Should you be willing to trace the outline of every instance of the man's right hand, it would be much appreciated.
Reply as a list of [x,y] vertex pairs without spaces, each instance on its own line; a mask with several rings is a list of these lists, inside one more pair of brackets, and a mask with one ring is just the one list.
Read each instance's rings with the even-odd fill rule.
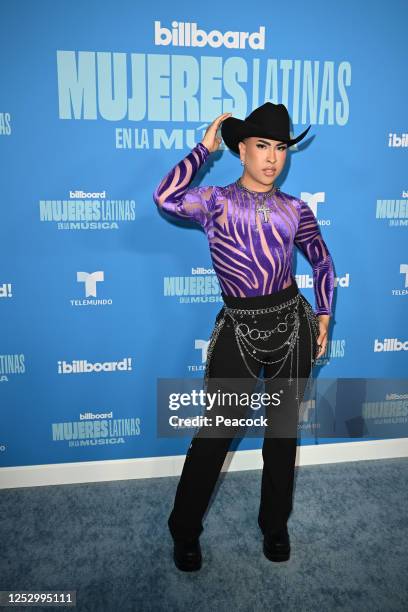
[[222,123],[227,117],[232,116],[232,113],[224,113],[217,117],[208,127],[205,133],[204,137],[201,141],[202,143],[211,153],[216,151],[221,143],[222,139],[216,135],[217,131]]

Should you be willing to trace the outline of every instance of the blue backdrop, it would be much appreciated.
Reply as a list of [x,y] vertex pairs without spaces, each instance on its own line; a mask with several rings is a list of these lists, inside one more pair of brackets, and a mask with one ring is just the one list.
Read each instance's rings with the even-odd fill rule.
[[[261,0],[254,10],[245,4],[208,2],[202,3],[77,2],[2,1],[2,36],[0,40],[1,267],[0,272],[0,465],[13,466],[183,454],[190,438],[167,439],[156,435],[157,379],[202,377],[207,344],[221,300],[204,234],[196,224],[180,224],[158,213],[151,194],[164,175],[202,138],[208,124],[224,111],[242,119],[266,100],[287,105],[296,135],[312,123],[307,139],[292,149],[279,186],[312,206],[334,261],[336,276],[334,313],[327,352],[314,370],[314,376],[329,378],[338,390],[343,379],[388,379],[390,384],[365,404],[367,417],[382,416],[372,434],[381,437],[405,435],[408,393],[403,381],[407,370],[406,306],[408,287],[406,158],[407,154],[406,3],[395,0],[386,3],[375,0],[365,7],[349,0],[339,3],[295,1],[277,6]],[[243,173],[237,156],[222,148],[210,158],[199,178],[200,184],[228,184]],[[298,251],[293,268],[301,290],[314,306],[311,267]],[[355,418],[346,395],[337,394],[335,410]],[[241,441],[240,448],[259,448],[260,439],[248,438]],[[212,278],[199,290],[196,278]]]

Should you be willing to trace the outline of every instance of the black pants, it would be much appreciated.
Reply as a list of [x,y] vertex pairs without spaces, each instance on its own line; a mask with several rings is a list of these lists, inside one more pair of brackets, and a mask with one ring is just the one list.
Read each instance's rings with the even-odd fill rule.
[[[178,484],[173,508],[168,520],[168,525],[173,538],[181,540],[199,536],[203,530],[202,521],[228,451],[234,437],[202,437],[203,427],[193,438],[187,453],[181,476]],[[297,445],[297,435],[288,437],[265,436],[262,449],[263,465],[261,493],[258,520],[259,527],[263,533],[273,533],[285,527],[292,509],[295,460]],[[232,323],[227,317],[214,345],[211,357],[209,387],[213,378],[224,379],[251,378],[238,349]],[[298,341],[293,350],[294,364],[298,363],[298,369],[300,385],[299,403],[303,397],[305,386],[311,372],[314,357],[317,351],[316,335],[311,335],[308,321],[303,308],[299,306],[300,324]],[[280,304],[298,295],[298,288],[294,279],[292,284],[287,288],[268,296],[241,298],[223,296],[226,306],[233,308],[263,308]],[[298,423],[298,407],[294,399],[283,408],[292,413],[292,423]],[[291,363],[289,357],[278,375],[280,384],[283,377],[289,378]],[[259,377],[262,370],[262,364],[249,357],[247,361],[254,373]],[[277,371],[275,365],[265,365],[263,373],[266,379]],[[276,389],[273,379],[265,385],[269,393],[273,393]],[[269,323],[276,315],[272,313],[269,317]],[[281,344],[281,339],[276,337],[276,343]],[[253,379],[254,387],[257,380]],[[307,300],[301,295],[302,300]]]

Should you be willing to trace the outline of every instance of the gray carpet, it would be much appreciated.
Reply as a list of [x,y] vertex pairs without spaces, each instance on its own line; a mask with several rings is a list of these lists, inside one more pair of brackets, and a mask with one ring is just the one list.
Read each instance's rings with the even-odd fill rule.
[[176,569],[172,560],[172,542],[166,523],[179,477],[86,484],[0,490],[0,509],[1,521],[0,590],[77,590],[77,611],[218,611],[318,611],[331,612],[336,610],[380,612],[407,610],[408,592],[408,459],[390,459],[301,467],[296,472],[294,509],[289,522],[292,550],[291,560],[284,563],[271,563],[262,555],[262,537],[256,522],[259,499],[261,471],[250,471],[222,474],[204,523],[204,531],[200,539],[203,553],[203,566],[200,572],[185,573]]

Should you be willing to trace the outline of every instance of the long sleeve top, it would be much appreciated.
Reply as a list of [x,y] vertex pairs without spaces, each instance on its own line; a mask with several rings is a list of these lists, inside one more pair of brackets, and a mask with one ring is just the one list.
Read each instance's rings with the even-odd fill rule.
[[334,280],[333,262],[313,212],[305,202],[278,189],[264,200],[269,210],[267,214],[256,210],[258,199],[263,194],[245,189],[240,186],[238,180],[225,186],[201,186],[188,188],[194,177],[211,153],[200,141],[187,155],[166,174],[153,193],[153,199],[158,207],[175,218],[191,220],[201,225],[207,236],[212,262],[222,291],[225,295],[245,297],[271,294],[289,286],[292,282],[293,244],[297,246],[307,258],[313,268],[313,283],[315,298],[315,313],[331,315]]

